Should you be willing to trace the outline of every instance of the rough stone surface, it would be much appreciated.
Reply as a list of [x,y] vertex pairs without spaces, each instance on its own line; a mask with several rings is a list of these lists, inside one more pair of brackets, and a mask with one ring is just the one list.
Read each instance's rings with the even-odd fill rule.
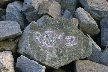
[[21,56],[17,58],[16,68],[17,67],[18,68],[23,72],[45,72],[45,66],[43,66],[37,63],[36,61],[28,59],[28,58],[22,55]]
[[71,13],[67,10],[64,11],[62,16],[66,18],[71,19],[72,17]]
[[68,10],[70,13],[71,11],[72,16],[73,14],[75,11],[75,9],[77,4],[77,0],[63,0],[59,1],[61,0],[56,0],[56,1],[60,2],[62,10],[65,10],[63,11]]
[[84,9],[90,13],[92,17],[98,20],[100,20],[104,18],[108,15],[108,2],[105,0],[79,0],[82,5],[83,5]]
[[34,21],[36,21],[39,17],[39,15],[37,14],[40,4],[44,1],[49,1],[47,0],[24,0],[23,7],[22,12],[23,10],[23,12],[26,17],[26,18],[29,22]]
[[48,1],[43,1],[40,5],[39,9],[38,14],[47,14],[54,18],[60,17],[61,15],[61,7],[59,3],[55,1],[52,2]]
[[21,12],[23,6],[22,2],[18,1],[14,1],[16,2],[9,3],[7,6],[6,11],[6,20],[9,21],[15,21],[19,23],[17,24],[21,24],[20,25],[23,30],[24,26],[24,21],[23,14]]
[[108,66],[108,49],[104,50],[101,56],[101,58],[100,63],[101,63]]
[[77,8],[76,12],[75,13],[75,14],[79,21],[79,28],[86,34],[90,34],[88,35],[92,36],[99,33],[100,31],[96,22],[90,15],[88,12],[87,12],[82,8]]
[[19,47],[18,52],[24,55],[28,56],[33,59],[42,63],[48,66],[50,66],[57,69],[60,67],[65,65],[71,62],[80,58],[84,58],[90,56],[92,49],[89,44],[89,41],[87,37],[73,24],[72,24],[71,20],[70,20],[63,18],[52,19],[52,18],[45,16],[44,16],[42,21],[39,22],[43,24],[40,26],[35,22],[34,21],[29,24],[24,31],[24,32],[20,40],[18,45]]
[[13,21],[0,21],[0,41],[7,39],[14,38],[20,35],[21,35],[22,32],[21,31],[20,26],[17,22]]
[[74,25],[78,27],[79,22],[77,18],[72,18],[71,20]]
[[107,17],[100,22],[101,32],[101,46],[108,46],[108,17]]
[[0,43],[0,51],[12,51],[14,54],[16,51],[17,44],[14,42],[2,41]]
[[5,52],[0,52],[0,72],[15,72],[14,69],[14,60],[11,52],[7,51],[3,51]]
[[91,54],[89,58],[88,56],[88,59],[94,62],[100,63],[101,55],[102,54],[101,49],[93,40],[89,35],[88,37],[92,45],[92,54]]
[[76,61],[76,72],[108,72],[108,67],[101,64],[96,63],[88,60],[78,60],[80,61]]

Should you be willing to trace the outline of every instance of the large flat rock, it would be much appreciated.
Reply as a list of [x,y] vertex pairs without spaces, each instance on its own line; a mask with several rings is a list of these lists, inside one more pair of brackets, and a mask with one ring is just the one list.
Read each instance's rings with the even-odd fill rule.
[[64,19],[66,18],[61,18],[53,19],[47,16],[45,16],[41,18],[38,23],[41,23],[39,24],[38,24],[35,22],[34,21],[29,24],[24,31],[24,32],[20,40],[18,45],[19,47],[18,52],[24,55],[28,56],[33,59],[42,63],[48,66],[58,69],[58,68],[67,64],[73,61],[81,58],[82,59],[87,57],[91,55],[92,50],[91,46],[89,44],[89,40],[71,21],[72,20]]
[[20,35],[21,35],[22,31],[21,32],[20,26],[17,22],[13,21],[0,21],[0,41],[7,39],[14,38]]

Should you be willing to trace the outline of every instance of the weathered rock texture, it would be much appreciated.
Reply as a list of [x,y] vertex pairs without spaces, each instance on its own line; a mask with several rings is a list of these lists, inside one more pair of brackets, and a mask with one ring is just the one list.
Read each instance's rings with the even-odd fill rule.
[[108,17],[107,17],[100,22],[101,32],[101,46],[108,46]]
[[24,21],[23,14],[21,12],[23,6],[22,2],[18,1],[14,1],[16,2],[9,3],[7,6],[6,11],[6,20],[9,21],[15,21],[19,23],[17,24],[21,24],[20,25],[23,30],[24,26]]
[[101,64],[96,63],[88,60],[78,60],[80,61],[76,61],[76,72],[108,72],[108,67]]
[[38,14],[47,14],[54,18],[60,17],[61,15],[61,7],[59,3],[55,1],[52,2],[48,1],[43,1],[40,5],[39,9]]
[[79,28],[86,34],[88,34],[92,36],[99,33],[100,31],[96,22],[90,15],[88,12],[87,12],[82,8],[77,8],[76,12],[75,13],[75,14],[79,21]]
[[44,64],[52,67],[57,69],[58,68],[67,64],[71,62],[80,58],[84,58],[90,56],[92,49],[89,44],[89,40],[88,39],[76,26],[72,24],[71,20],[66,19],[62,18],[53,19],[49,17],[45,16],[44,17],[43,19],[42,17],[39,23],[42,23],[42,25],[38,27],[37,23],[35,22],[30,22],[32,23],[28,26],[26,28],[19,42],[19,47],[18,52],[24,55],[26,55]]
[[0,41],[7,39],[14,38],[20,35],[21,35],[22,32],[21,31],[20,26],[17,22],[13,21],[0,21]]
[[0,43],[0,51],[12,51],[14,54],[16,51],[17,44],[14,42],[2,41]]
[[67,10],[66,9],[63,13],[63,17],[70,19],[72,18],[72,17],[71,13]]
[[98,20],[100,20],[104,18],[108,15],[108,2],[105,0],[79,0],[80,2],[83,6],[85,10],[89,12],[92,16],[94,18]]
[[13,58],[12,53],[8,51],[3,51],[5,52],[0,52],[0,72],[15,72],[14,69],[14,62]]
[[90,36],[88,36],[91,44],[92,44],[92,54],[91,54],[89,58],[88,56],[88,59],[94,62],[100,63],[101,56],[102,54],[101,49],[93,40]]
[[45,66],[43,66],[37,63],[36,61],[28,59],[28,58],[22,55],[21,56],[17,58],[16,68],[17,67],[18,68],[23,72],[45,72]]

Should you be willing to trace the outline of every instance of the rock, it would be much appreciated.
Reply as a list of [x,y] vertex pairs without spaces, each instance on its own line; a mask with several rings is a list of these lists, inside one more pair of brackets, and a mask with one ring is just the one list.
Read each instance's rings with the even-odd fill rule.
[[89,56],[90,56],[92,49],[89,44],[89,41],[87,37],[73,24],[72,24],[71,20],[65,19],[66,18],[61,18],[53,19],[47,16],[44,16],[42,21],[40,19],[40,22],[42,25],[39,24],[40,26],[35,22],[34,21],[26,27],[22,36],[20,40],[19,41],[18,48],[19,46],[18,52],[33,59],[42,63],[48,66],[58,69],[58,68],[67,64],[71,62],[80,58],[85,58]]
[[61,7],[59,3],[55,1],[52,2],[48,1],[43,1],[40,6],[39,9],[38,14],[47,14],[54,18],[60,17],[61,15]]
[[101,64],[96,63],[88,60],[78,60],[80,61],[76,61],[76,72],[107,72],[108,71],[108,67]]
[[4,52],[0,52],[0,72],[15,72],[14,69],[14,60],[11,52],[7,51],[2,51]]
[[72,18],[72,17],[71,13],[67,10],[66,9],[63,13],[63,17],[70,19]]
[[79,22],[77,18],[72,18],[71,20],[74,25],[78,27]]
[[92,38],[89,36],[88,37],[92,45],[92,54],[87,58],[90,60],[94,62],[100,63],[100,59],[102,58],[100,58],[102,53],[101,50],[101,48],[95,43],[97,42],[94,42]]
[[105,50],[104,50],[101,56],[100,64],[101,63],[105,65],[108,66],[108,49],[107,49]]
[[100,24],[101,30],[101,46],[108,46],[108,17],[104,18],[106,19],[101,20]]
[[57,69],[52,72],[65,72],[65,71],[61,69]]
[[6,13],[5,10],[5,9],[0,8],[0,21],[4,21],[6,19],[4,17]]
[[59,1],[61,0],[55,0],[59,2],[60,2],[62,10],[64,11],[67,10],[70,12],[71,12],[72,16],[74,14],[77,3],[77,0],[63,0]]
[[12,2],[12,0],[0,0],[0,8],[2,8],[6,7],[9,2]]
[[16,51],[17,44],[14,42],[2,41],[0,43],[0,51],[12,51],[14,54]]
[[108,2],[105,0],[79,0],[82,5],[83,5],[84,9],[90,13],[92,17],[98,20],[100,20],[104,18],[108,15]]
[[13,21],[0,21],[0,41],[7,39],[14,38],[20,35],[21,35],[22,32],[21,31],[20,26],[17,22]]
[[33,21],[37,21],[38,18],[39,20],[39,15],[37,14],[40,4],[44,1],[49,1],[47,0],[24,0],[23,7],[22,12],[23,10],[23,12],[26,17],[26,18],[29,22]]
[[45,66],[43,66],[37,63],[36,61],[28,59],[28,58],[22,55],[21,56],[17,58],[16,68],[17,67],[18,68],[23,72],[45,72]]
[[18,22],[19,25],[20,23],[21,29],[24,29],[24,21],[23,14],[21,12],[23,6],[22,2],[18,1],[14,1],[16,2],[9,3],[7,6],[6,11],[6,20],[9,21],[14,21]]
[[79,21],[79,28],[86,34],[90,34],[88,35],[92,36],[99,33],[100,31],[96,22],[90,15],[88,12],[87,12],[82,8],[77,8],[76,12],[75,13],[75,14]]

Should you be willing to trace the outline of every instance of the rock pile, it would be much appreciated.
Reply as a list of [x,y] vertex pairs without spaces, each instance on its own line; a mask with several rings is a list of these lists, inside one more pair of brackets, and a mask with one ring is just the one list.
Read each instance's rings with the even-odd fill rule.
[[105,0],[52,0],[15,0],[1,0],[0,3],[0,72],[92,72],[108,72],[108,40],[107,36],[108,30],[108,2]]

